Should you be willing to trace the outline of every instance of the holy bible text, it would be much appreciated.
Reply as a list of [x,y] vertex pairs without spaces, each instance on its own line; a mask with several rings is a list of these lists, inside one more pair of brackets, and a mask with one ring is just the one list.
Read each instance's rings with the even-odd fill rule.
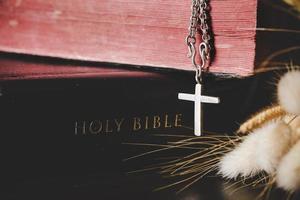
[[159,129],[159,130],[163,129],[180,128],[182,127],[183,118],[183,114],[165,114],[161,115],[151,115],[142,117],[122,118],[118,118],[103,120],[96,119],[92,120],[79,120],[75,121],[74,126],[74,131],[75,135],[94,135],[107,134],[124,132],[137,133]]

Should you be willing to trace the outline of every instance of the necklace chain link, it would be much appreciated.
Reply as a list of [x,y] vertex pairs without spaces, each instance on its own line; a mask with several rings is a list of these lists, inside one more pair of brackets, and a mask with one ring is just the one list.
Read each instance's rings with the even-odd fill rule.
[[[202,72],[206,70],[209,66],[210,62],[210,54],[211,48],[210,43],[211,37],[209,33],[208,16],[209,9],[208,6],[208,0],[192,0],[191,13],[189,31],[188,35],[186,38],[186,43],[188,47],[188,57],[191,58],[193,66],[194,66],[196,70],[196,74],[195,78],[197,83],[201,83],[202,79],[201,81]],[[201,36],[202,40],[199,46],[199,52],[201,60],[201,65],[197,64],[196,59],[196,43],[197,39],[196,36],[197,32],[201,32]]]

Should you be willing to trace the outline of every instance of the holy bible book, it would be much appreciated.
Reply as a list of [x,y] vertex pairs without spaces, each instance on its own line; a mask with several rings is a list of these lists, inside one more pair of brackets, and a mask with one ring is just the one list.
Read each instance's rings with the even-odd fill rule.
[[[190,15],[190,1],[168,0],[142,1],[116,0],[88,0],[84,1],[72,0],[8,0],[0,2],[0,105],[1,160],[1,185],[0,199],[100,199],[109,200],[128,199],[171,200],[191,198],[191,194],[209,199],[223,199],[219,180],[203,180],[180,195],[176,195],[177,188],[160,192],[152,192],[158,187],[170,183],[157,172],[132,174],[128,172],[139,170],[178,156],[182,156],[182,149],[157,155],[146,153],[171,146],[169,142],[176,142],[179,138],[194,137],[193,122],[194,103],[177,100],[179,92],[194,93],[194,73],[187,55],[187,48],[185,42]],[[271,92],[260,84],[262,80],[266,80],[269,76],[263,75],[241,79],[233,75],[247,75],[253,72],[256,52],[255,31],[257,20],[257,1],[211,0],[211,15],[213,24],[215,51],[211,68],[217,74],[207,74],[204,78],[206,82],[205,89],[207,95],[220,97],[221,103],[217,105],[203,104],[204,126],[204,134],[233,132],[252,110],[266,104],[266,95],[261,97],[256,105],[248,105],[254,97]],[[262,86],[254,89],[255,84]]]
[[[1,67],[6,68],[5,72],[0,72],[0,104],[1,162],[2,169],[0,173],[2,186],[0,196],[4,199],[142,199],[171,199],[186,198],[191,194],[206,195],[208,199],[222,198],[219,180],[204,179],[178,196],[175,192],[184,185],[159,192],[153,192],[156,188],[170,183],[168,179],[164,179],[158,171],[133,174],[129,172],[146,168],[161,162],[165,162],[164,158],[182,156],[188,149],[175,149],[157,154],[146,154],[169,146],[180,139],[194,137],[193,128],[193,102],[183,102],[177,99],[178,92],[193,93],[194,75],[187,72],[153,72],[106,66],[99,67],[99,63],[10,54],[1,54]],[[204,134],[218,133],[216,134],[232,133],[250,112],[269,102],[267,96],[274,91],[263,81],[273,77],[262,74],[260,76],[243,79],[211,75],[205,76],[207,95],[220,97],[221,103],[217,105],[203,104],[204,120]],[[249,104],[255,97],[256,105]],[[142,154],[145,156],[135,157]]]
[[[178,69],[192,71],[190,61],[187,57],[187,46],[184,40],[188,33],[188,28],[191,10],[191,1],[171,0],[158,0],[152,1],[138,0],[134,1],[128,0],[120,0],[116,1],[108,0],[87,0],[83,2],[78,0],[49,0],[45,1],[35,0],[6,0],[0,2],[0,51],[81,60],[128,64],[138,66]],[[255,44],[257,17],[257,0],[230,0],[210,0],[213,37],[215,53],[210,71],[215,72],[228,73],[240,75],[247,75],[252,73],[254,69],[256,42]]]

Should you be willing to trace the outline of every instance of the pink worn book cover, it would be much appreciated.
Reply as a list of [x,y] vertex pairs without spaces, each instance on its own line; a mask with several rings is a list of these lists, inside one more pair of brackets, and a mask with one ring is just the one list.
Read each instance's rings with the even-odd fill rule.
[[103,64],[99,65],[99,63],[85,62],[70,61],[61,59],[56,59],[23,55],[3,54],[0,53],[0,81],[23,80],[46,79],[58,79],[81,78],[100,78],[104,79],[119,78],[160,78],[162,77],[159,73],[149,72],[139,70],[129,69],[117,67],[112,67],[108,64]]
[[[74,0],[50,0],[46,1],[34,0],[8,0],[0,2],[0,51],[7,52],[46,56],[91,61],[117,63],[186,70],[193,70],[190,61],[187,57],[187,48],[184,41],[188,31],[191,2],[175,0],[154,0],[150,1],[138,0],[134,1],[130,0],[88,0],[84,1]],[[240,75],[247,75],[253,71],[255,55],[255,33],[257,10],[257,0],[210,0],[212,24],[216,53],[210,71],[215,72],[232,73]]]

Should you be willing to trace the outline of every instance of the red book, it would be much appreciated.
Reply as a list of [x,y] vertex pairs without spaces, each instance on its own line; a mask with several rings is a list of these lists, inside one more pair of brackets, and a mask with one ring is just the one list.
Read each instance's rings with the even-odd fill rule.
[[104,79],[108,78],[112,79],[125,78],[160,78],[161,76],[159,73],[149,72],[138,70],[130,69],[126,69],[109,65],[110,64],[102,64],[90,62],[85,62],[70,60],[58,59],[42,57],[24,55],[14,54],[0,53],[0,81],[23,80],[48,79],[58,79],[81,78],[99,78]]
[[[187,34],[187,28],[189,24],[191,1],[161,0],[146,1],[142,0],[133,1],[125,0],[110,1],[106,0],[87,0],[83,2],[76,0],[65,0],[61,1],[55,0],[42,1],[38,0],[8,0],[0,2],[0,51],[82,60],[117,63],[188,70],[193,70],[190,61],[187,57],[187,48],[184,40]],[[234,73],[241,75],[246,75],[253,72],[255,56],[255,33],[257,10],[257,0],[243,0],[238,2],[234,0],[210,0],[211,8],[212,26],[214,33],[216,55],[211,68],[212,72]],[[67,69],[72,71],[77,69]]]

